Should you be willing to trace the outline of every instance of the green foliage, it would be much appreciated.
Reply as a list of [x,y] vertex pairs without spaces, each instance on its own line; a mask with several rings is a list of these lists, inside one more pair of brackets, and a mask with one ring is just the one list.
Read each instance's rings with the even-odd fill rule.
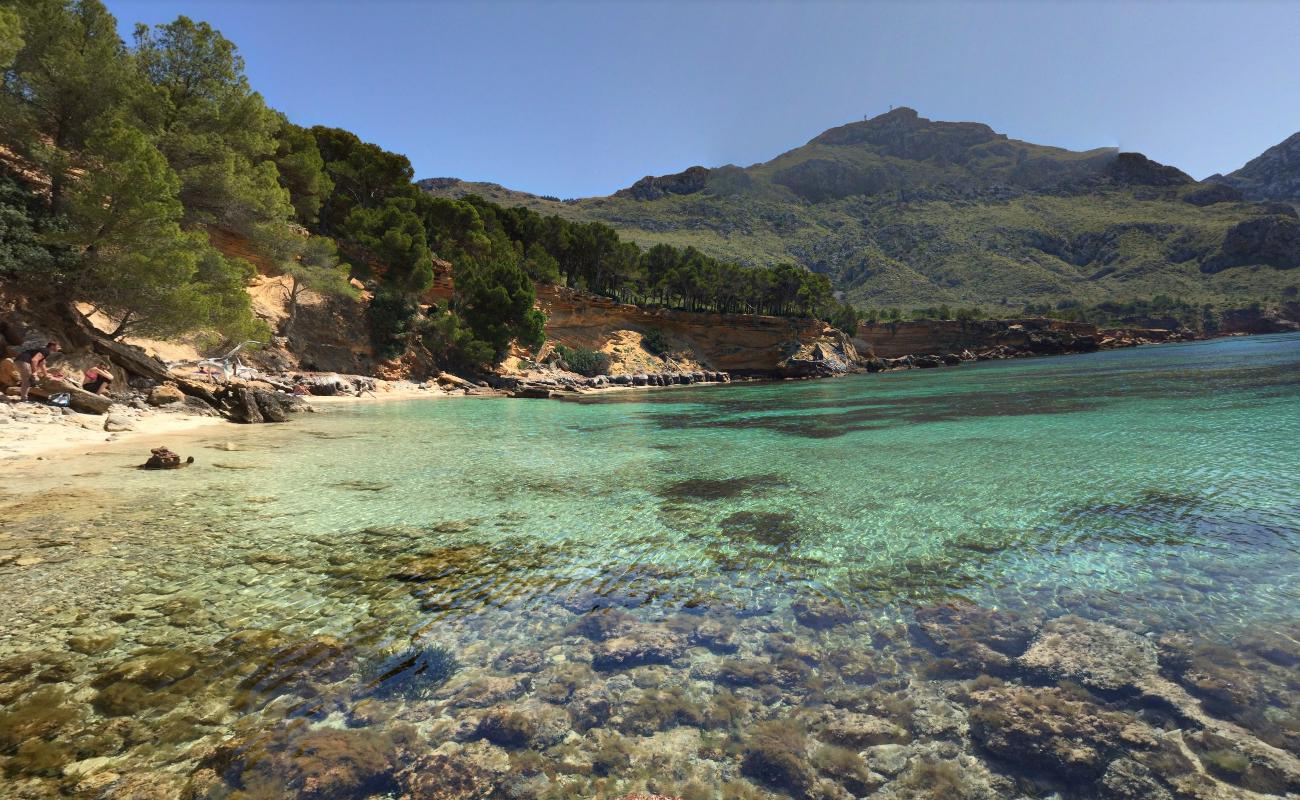
[[287,189],[296,214],[297,221],[303,225],[311,225],[317,222],[321,205],[333,190],[333,183],[325,169],[325,164],[312,132],[287,121],[283,121],[277,137],[275,161],[281,185]]
[[348,266],[340,261],[336,244],[329,237],[311,236],[304,242],[297,257],[286,264],[285,272],[292,279],[287,289],[288,313],[285,325],[286,330],[291,327],[296,317],[302,293],[309,290],[326,296],[355,296],[356,292],[348,280]]
[[248,334],[251,317],[244,285],[249,276],[248,264],[229,261],[211,249],[202,233],[186,232],[178,225],[184,211],[178,196],[179,181],[160,152],[144,133],[115,118],[88,141],[86,153],[97,165],[72,187],[68,203],[68,224],[57,236],[65,243],[84,252],[84,267],[74,287],[77,297],[88,300],[119,323],[115,335],[131,332],[164,335],[202,327]]
[[[125,107],[134,97],[141,83],[117,34],[115,20],[98,0],[26,0],[8,10],[18,12],[22,43],[5,72],[0,97],[0,129],[5,145],[34,163],[51,177],[52,205],[60,209],[69,169],[87,165],[79,155],[103,116]],[[11,27],[9,46],[14,44]]]
[[831,325],[851,336],[856,335],[857,328],[863,318],[863,313],[849,303],[832,303],[827,320]]
[[419,322],[418,331],[421,342],[439,364],[449,368],[467,370],[473,372],[482,370],[491,366],[495,358],[495,353],[491,345],[475,337],[474,332],[467,327],[456,314],[446,310],[434,309]]
[[7,8],[0,8],[0,68],[9,66],[22,48],[23,40],[22,20],[16,10]]
[[600,222],[574,223],[556,215],[543,216],[525,207],[504,208],[472,194],[457,200],[427,196],[419,203],[431,246],[438,255],[460,264],[465,260],[515,262],[537,283],[561,282],[624,301],[665,305],[685,310],[808,316],[850,313],[846,306],[834,300],[829,277],[790,264],[750,268],[711,257],[694,248],[679,249],[662,243],[643,253],[635,243],[623,240],[613,228]]
[[0,165],[0,278],[29,286],[39,283],[49,287],[59,287],[71,280],[78,264],[75,253],[65,247],[52,246],[50,239],[52,220],[45,214],[44,204],[40,196],[27,189]]
[[534,242],[528,249],[522,263],[524,270],[535,283],[553,285],[561,283],[562,279],[558,260],[553,256],[538,242]]
[[378,357],[384,360],[400,356],[410,344],[412,335],[417,332],[419,308],[418,303],[408,295],[389,291],[380,291],[375,294],[368,309],[369,324],[372,344]]
[[535,350],[544,342],[544,316],[534,308],[535,289],[527,274],[515,265],[502,260],[484,264],[469,262],[462,264],[456,275],[455,310],[479,339],[491,346],[496,361],[505,356],[513,339],[524,347]]
[[611,364],[611,360],[607,354],[586,348],[570,348],[563,345],[557,345],[555,349],[567,368],[582,375],[589,377],[608,374]]
[[415,201],[410,198],[390,197],[377,207],[357,206],[348,216],[341,229],[344,238],[361,256],[364,262],[377,262],[382,268],[381,281],[386,290],[416,297],[432,284],[434,277],[431,253],[427,245],[424,226],[414,211]]
[[651,354],[657,356],[662,357],[668,354],[669,350],[664,334],[660,329],[653,328],[648,330],[643,334],[641,344],[644,349]]
[[347,220],[356,208],[377,208],[393,197],[412,197],[417,193],[412,185],[413,169],[405,156],[386,151],[376,145],[362,141],[359,137],[345,130],[317,126],[310,129],[333,186],[322,202],[319,212],[319,227],[314,231],[340,239],[345,237]]
[[274,158],[282,119],[250,88],[234,45],[205,22],[196,23],[183,16],[151,30],[140,24],[135,31],[135,58],[152,88],[142,103],[144,120],[158,134],[158,146],[179,176],[186,223],[216,225],[245,235],[274,252],[292,250],[276,240],[288,234],[286,224],[295,215],[288,190],[282,187]]

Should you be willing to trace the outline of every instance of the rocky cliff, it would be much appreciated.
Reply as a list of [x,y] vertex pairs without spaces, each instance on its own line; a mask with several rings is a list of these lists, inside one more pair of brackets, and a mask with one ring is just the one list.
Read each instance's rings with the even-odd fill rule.
[[1246,198],[1254,200],[1267,200],[1300,203],[1300,131],[1277,145],[1273,146],[1241,168],[1229,174],[1212,176],[1206,181],[1227,184],[1239,190]]
[[963,354],[1002,357],[1018,355],[1048,355],[1091,351],[1104,348],[1183,338],[1184,334],[1172,330],[1144,329],[1103,330],[1092,324],[1040,318],[956,321],[923,320],[860,325],[855,337],[860,347],[879,359]]
[[[769,377],[807,377],[842,373],[859,366],[861,360],[852,342],[838,331],[816,320],[764,316],[708,314],[644,308],[558,287],[539,287],[538,304],[548,316],[546,330],[549,339],[562,345],[600,350],[621,339],[628,330],[642,335],[658,330],[670,350],[683,354],[706,369],[723,371],[738,376]],[[626,359],[614,359],[614,373],[631,371]]]

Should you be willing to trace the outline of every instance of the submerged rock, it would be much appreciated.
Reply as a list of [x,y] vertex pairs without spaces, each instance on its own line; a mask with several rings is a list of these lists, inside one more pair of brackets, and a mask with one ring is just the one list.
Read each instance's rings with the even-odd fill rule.
[[793,604],[792,610],[797,621],[801,624],[814,629],[824,629],[851,622],[856,616],[855,612],[840,601],[821,599],[800,599]]
[[1135,716],[1106,710],[1084,698],[1067,695],[1062,689],[1007,686],[977,692],[971,696],[977,704],[970,714],[971,736],[977,744],[993,755],[1012,764],[1030,765],[1069,780],[1094,780],[1102,776],[1110,760],[1131,751],[1156,747],[1157,740],[1154,730]]
[[788,792],[797,798],[808,797],[816,784],[817,776],[808,759],[808,739],[805,729],[796,722],[785,720],[775,720],[756,724],[749,731],[744,741],[744,753],[741,768],[744,774],[780,790]]
[[642,626],[598,644],[593,653],[592,666],[602,670],[622,669],[649,664],[661,664],[668,663],[681,656],[686,651],[686,643],[681,636],[662,628],[647,626]]
[[497,796],[496,791],[511,770],[510,757],[506,751],[485,741],[464,745],[448,743],[431,752],[410,759],[395,777],[405,799],[410,800],[477,800]]
[[1157,647],[1152,641],[1135,633],[1071,615],[1049,621],[1031,646],[1018,660],[1027,669],[1045,674],[1054,679],[1069,678],[1092,688],[1107,691],[1131,689],[1158,670]]
[[873,715],[848,711],[838,710],[833,712],[818,735],[823,740],[834,744],[860,749],[870,746],[891,743],[899,743],[907,741],[909,737],[907,731],[890,721]]
[[1041,621],[1036,615],[1024,616],[1005,611],[995,611],[965,602],[924,608],[916,610],[914,632],[922,644],[928,645],[947,660],[947,671],[954,677],[974,677],[980,674],[1009,675],[1017,670],[1016,658],[1024,652],[1037,631]]
[[1109,764],[1100,782],[1100,788],[1104,796],[1113,800],[1172,800],[1172,795],[1146,766],[1127,758],[1118,758]]
[[568,715],[560,708],[551,704],[534,701],[526,701],[520,703],[496,706],[488,710],[479,720],[474,736],[503,747],[541,749],[555,744],[564,739],[570,731]]

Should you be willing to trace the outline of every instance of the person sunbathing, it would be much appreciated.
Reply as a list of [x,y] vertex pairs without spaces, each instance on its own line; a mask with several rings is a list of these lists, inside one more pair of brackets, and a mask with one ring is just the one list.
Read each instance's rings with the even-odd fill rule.
[[114,377],[103,364],[98,364],[85,371],[82,386],[85,391],[101,395],[106,394],[111,385]]

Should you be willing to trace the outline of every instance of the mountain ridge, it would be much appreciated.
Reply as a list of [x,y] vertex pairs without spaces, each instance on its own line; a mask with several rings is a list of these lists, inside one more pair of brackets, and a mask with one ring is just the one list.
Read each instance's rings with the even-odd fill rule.
[[1208,177],[1206,181],[1226,184],[1240,191],[1245,198],[1255,200],[1264,200],[1300,203],[1300,132],[1297,132],[1250,161],[1239,169],[1225,175],[1215,175]]
[[933,121],[906,107],[829,129],[799,146],[752,166],[691,167],[677,173],[645,177],[607,196],[563,201],[488,184],[442,179],[418,182],[427,192],[454,197],[475,192],[504,205],[516,204],[576,220],[605,222],[643,246],[661,243],[695,247],[712,256],[751,265],[793,262],[828,275],[847,297],[861,305],[900,305],[942,302],[1011,307],[1032,303],[1075,304],[1170,295],[1213,303],[1281,296],[1292,290],[1298,278],[1284,271],[1300,263],[1300,226],[1291,207],[1255,203],[1229,180],[1198,181],[1175,167],[1112,148],[1077,151],[1013,139],[982,123]]

